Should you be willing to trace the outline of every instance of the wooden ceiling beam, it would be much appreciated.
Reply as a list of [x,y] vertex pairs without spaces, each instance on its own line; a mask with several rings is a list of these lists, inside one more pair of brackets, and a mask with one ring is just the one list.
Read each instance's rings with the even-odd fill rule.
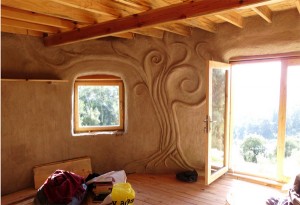
[[257,7],[270,5],[275,4],[283,3],[289,0],[269,0],[271,1],[266,1],[258,3],[254,5],[249,5],[242,8],[245,9],[252,9],[253,7]]
[[268,8],[270,7],[265,6],[261,6],[259,7],[253,7],[252,10],[254,11],[265,20],[269,23],[272,23],[272,11]]
[[20,28],[37,31],[46,33],[50,33],[52,34],[60,32],[58,28],[53,27],[39,24],[31,23],[28,22],[11,19],[5,18],[1,18],[1,24],[3,25]]
[[217,28],[216,24],[209,20],[204,17],[198,17],[194,18],[188,19],[184,21],[185,23],[190,25],[194,27],[200,28],[200,29],[215,33],[217,32]]
[[1,27],[1,31],[4,32],[18,34],[27,35],[32,36],[41,37],[43,36],[43,32],[29,30],[27,29],[19,28],[6,25],[3,25],[2,23]]
[[300,15],[300,0],[295,0],[295,3],[299,13]]
[[239,14],[233,11],[231,11],[226,13],[220,14],[216,14],[217,17],[234,25],[235,26],[240,27],[238,28],[243,28],[243,17]]
[[107,1],[106,0],[96,1],[77,0],[48,0],[57,3],[74,8],[80,9],[94,13],[102,15],[107,16],[115,17],[116,18],[120,16],[120,13],[116,10],[113,8],[106,5]]
[[154,27],[156,28],[164,31],[168,31],[168,32],[177,34],[183,36],[191,36],[191,31],[190,27],[182,25],[183,24],[177,23],[173,23],[171,24],[167,24],[156,26]]
[[141,11],[146,11],[152,8],[151,7],[150,5],[143,4],[142,2],[142,5],[139,1],[133,0],[113,0],[116,2],[127,6],[135,9]]
[[164,31],[162,30],[157,29],[153,28],[145,28],[141,29],[136,29],[132,31],[137,34],[138,34],[152,37],[162,39],[164,34]]
[[66,20],[41,14],[34,13],[27,11],[16,9],[10,7],[2,6],[1,9],[1,16],[6,18],[34,23],[51,26],[71,30],[75,28],[75,24],[73,22]]
[[2,5],[15,8],[22,8],[22,10],[24,10],[37,13],[55,17],[74,21],[84,23],[95,23],[96,21],[96,16],[92,14],[89,12],[78,9],[70,9],[70,7],[59,4],[56,3],[51,1],[45,0],[25,0],[27,1],[21,0],[1,0],[1,5]]
[[46,46],[50,46],[70,43],[102,37],[111,35],[116,33],[120,33],[128,31],[139,28],[152,26],[169,22],[172,22],[185,19],[208,14],[220,12],[232,9],[239,8],[250,5],[254,6],[258,3],[267,1],[271,0],[203,0],[199,1],[191,1],[151,10],[137,14],[118,19],[113,20],[101,23],[91,26],[72,31],[66,32],[59,34],[47,37],[44,39],[44,43]]

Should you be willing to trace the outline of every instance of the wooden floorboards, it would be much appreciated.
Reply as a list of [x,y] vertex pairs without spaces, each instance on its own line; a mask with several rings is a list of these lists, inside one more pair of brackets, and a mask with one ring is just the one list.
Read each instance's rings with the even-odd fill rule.
[[[200,179],[194,183],[187,183],[176,180],[175,174],[164,175],[144,174],[127,174],[127,180],[131,185],[135,191],[136,196],[135,198],[134,205],[207,205],[227,205],[227,199],[228,194],[231,198],[231,205],[265,205],[265,200],[272,196],[275,197],[285,195],[277,189],[240,180],[234,178],[228,175],[223,176],[208,186],[204,186],[204,181]],[[23,192],[19,192],[14,195],[6,196],[2,197],[2,204],[13,204],[32,205],[34,196],[30,193],[29,198],[24,196],[24,200],[18,201],[24,194]],[[92,203],[90,198],[83,204],[96,205],[96,203]],[[9,203],[12,199],[13,196],[15,199],[15,203]]]
[[229,176],[223,176],[209,186],[205,186],[203,180],[198,180],[198,182],[192,183],[187,183],[176,180],[175,175],[156,175],[135,174],[131,175],[128,175],[128,181],[132,186],[136,192],[135,205],[155,205],[159,204],[174,205],[227,205],[227,195],[230,195],[232,199],[232,204],[237,205],[265,205],[265,200],[272,196],[281,196],[284,194],[276,189],[239,180],[234,179]]

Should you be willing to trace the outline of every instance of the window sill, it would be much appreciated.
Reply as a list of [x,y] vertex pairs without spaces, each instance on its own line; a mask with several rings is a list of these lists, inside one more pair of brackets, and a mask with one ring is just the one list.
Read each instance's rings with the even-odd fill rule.
[[282,191],[286,191],[285,189],[287,184],[285,183],[274,180],[264,178],[256,176],[252,176],[245,174],[229,172],[228,171],[227,175],[235,179],[240,180],[247,181],[253,183],[262,185],[278,189]]
[[99,131],[97,132],[88,132],[76,133],[72,133],[73,138],[74,137],[87,136],[101,136],[105,135],[116,136],[121,136],[125,134],[125,131]]

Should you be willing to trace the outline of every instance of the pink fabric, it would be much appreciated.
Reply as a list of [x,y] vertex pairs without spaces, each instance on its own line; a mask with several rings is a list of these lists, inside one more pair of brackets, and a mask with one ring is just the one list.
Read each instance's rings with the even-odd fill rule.
[[72,198],[77,194],[82,193],[85,191],[83,187],[82,188],[82,184],[84,184],[84,178],[71,172],[61,170],[57,170],[51,175],[50,175],[46,181],[43,186],[44,193],[46,196],[49,202],[53,203],[57,203],[66,204],[72,201]]

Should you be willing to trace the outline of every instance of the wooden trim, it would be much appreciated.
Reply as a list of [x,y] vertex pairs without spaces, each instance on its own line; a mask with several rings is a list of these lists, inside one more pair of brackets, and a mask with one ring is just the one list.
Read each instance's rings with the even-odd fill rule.
[[59,169],[72,172],[85,178],[90,174],[92,173],[92,170],[91,161],[90,157],[79,157],[81,158],[76,158],[68,160],[65,160],[57,162],[53,162],[41,165],[36,166],[33,168],[34,178],[34,185],[35,189],[39,189],[51,174],[55,172],[58,168]]
[[10,26],[13,27],[26,29],[36,31],[50,33],[58,33],[59,31],[59,29],[55,27],[44,25],[33,23],[17,20],[6,18],[2,17],[1,20],[2,25]]
[[269,8],[268,6],[262,6],[258,7],[253,7],[252,10],[254,11],[265,20],[269,23],[272,23],[272,12]]
[[207,179],[209,180],[206,180],[206,185],[208,185],[212,183],[214,181],[219,178],[223,175],[228,171],[228,167],[224,167],[220,169],[215,172],[216,173],[211,174],[210,178]]
[[164,34],[164,31],[162,30],[157,29],[153,28],[144,28],[140,29],[136,29],[132,32],[138,34],[152,37],[162,39]]
[[300,65],[300,56],[296,58],[286,59],[288,66],[299,65]]
[[135,8],[136,10],[143,11],[151,9],[151,6],[148,4],[146,5],[139,2],[139,0],[138,1],[134,1],[130,0],[131,1],[125,0],[115,0],[116,2],[126,5],[128,7]]
[[286,108],[287,88],[287,68],[288,66],[287,61],[283,60],[281,65],[281,69],[280,90],[279,106],[278,117],[278,127],[277,148],[277,175],[278,179],[282,181],[284,177],[283,170],[284,165],[285,147],[286,124]]
[[19,34],[38,37],[43,37],[44,33],[42,32],[30,30],[22,28],[15,27],[4,25],[2,23],[1,28],[1,32],[13,33],[14,34]]
[[120,16],[120,13],[113,8],[106,5],[108,3],[110,3],[106,0],[96,1],[89,1],[87,4],[86,0],[48,0],[59,4],[73,8],[84,10],[89,12],[101,15],[112,17],[116,18]]
[[112,36],[114,37],[128,39],[134,39],[134,35],[135,37],[134,33],[130,32],[126,32],[122,33],[114,34]]
[[48,79],[3,79],[2,77],[1,81],[4,82],[34,82],[49,83],[49,84],[54,83],[66,83],[70,81],[66,80],[62,80]]
[[4,6],[2,6],[1,11],[1,16],[4,17],[21,21],[27,21],[27,22],[39,24],[51,26],[55,27],[68,29],[70,30],[74,28],[75,28],[75,24],[73,22],[55,17],[47,16],[48,15],[39,14],[27,11],[16,9]]
[[244,56],[240,56],[231,58],[229,61],[230,64],[238,64],[243,63],[246,61],[266,61],[282,59],[292,59],[296,58],[296,59],[300,57],[300,52],[290,52],[292,53],[288,53],[272,54],[262,55]]
[[195,17],[197,18],[193,18],[185,20],[184,19],[184,23],[185,23],[194,27],[200,28],[200,29],[215,33],[217,32],[217,27],[215,23],[209,20],[204,17]]
[[231,92],[230,94],[231,88],[231,69],[227,69],[226,72],[226,85],[225,90],[226,88],[225,95],[225,101],[226,105],[225,110],[225,118],[224,139],[224,166],[228,168],[227,169],[228,171],[229,163],[229,156],[230,148],[229,150],[230,132],[230,118],[231,100]]
[[295,0],[295,2],[297,9],[300,15],[300,0]]
[[178,23],[174,23],[172,24],[166,24],[157,26],[154,28],[159,29],[165,31],[166,31],[180,35],[185,36],[191,36],[191,31],[190,27],[182,25],[183,24]]
[[22,10],[26,10],[28,11],[51,16],[59,18],[66,19],[79,22],[82,23],[92,23],[96,22],[97,16],[94,15],[90,12],[78,9],[70,9],[70,7],[60,4],[46,0],[38,0],[40,1],[32,0],[21,1],[19,0],[1,0],[1,5],[4,5],[9,7],[18,8],[22,8]]
[[1,197],[1,204],[4,205],[21,204],[27,204],[28,201],[32,203],[28,203],[29,204],[34,204],[33,202],[35,195],[36,197],[37,190],[33,188],[28,188],[23,190],[15,192],[14,193],[2,196]]
[[[206,123],[205,127],[205,131],[206,133],[204,142],[206,147],[205,152],[205,184],[207,185],[210,183],[211,167],[210,153],[211,153],[210,149],[211,147],[210,126],[208,122],[204,122]],[[211,113],[211,106],[209,106],[209,102],[211,102],[212,98],[212,89],[209,85],[212,80],[211,69],[210,70],[211,61],[209,61],[206,66],[206,77],[207,81],[206,90],[206,112],[207,112],[206,116],[206,120],[209,121],[210,121],[210,117],[209,117]]]
[[97,81],[102,80],[100,81],[105,80],[122,80],[121,78],[116,76],[110,75],[90,75],[88,76],[81,76],[76,79],[76,81],[80,81],[85,80],[83,81],[94,80],[99,80]]
[[[106,76],[103,80],[98,78],[99,79],[95,79],[95,78],[100,76],[94,75],[96,76],[84,76],[80,78],[82,78],[86,77],[90,79],[84,80],[76,80],[74,84],[74,133],[90,132],[101,131],[119,131],[124,129],[124,88],[123,81],[119,80],[119,77],[114,77],[118,79],[111,79],[115,76]],[[81,127],[79,126],[78,97],[78,86],[83,86],[95,85],[102,86],[107,85],[111,85],[118,86],[119,88],[119,115],[120,125],[118,126],[91,126]]]
[[[206,120],[208,120],[207,127],[207,135],[205,138],[206,149],[205,164],[205,184],[208,185],[228,171],[228,166],[229,162],[228,160],[229,154],[228,156],[229,148],[229,122],[230,100],[229,95],[230,97],[230,80],[229,82],[230,74],[230,65],[225,63],[214,61],[209,61],[207,67],[206,71],[207,81],[207,89],[206,93],[207,103],[206,101],[207,107],[207,111],[208,115]],[[226,71],[225,76],[226,77],[225,98],[226,105],[225,109],[225,113],[224,142],[224,163],[222,168],[217,170],[216,172],[212,173],[211,152],[211,145],[210,116],[212,116],[212,110],[211,106],[212,98],[212,86],[209,85],[212,83],[212,73],[213,69],[222,69]]]
[[247,181],[253,183],[263,185],[269,187],[280,189],[284,186],[284,183],[279,182],[271,179],[268,179],[253,175],[238,173],[230,171],[229,170],[228,174],[231,178],[239,180]]
[[229,12],[222,14],[217,14],[216,16],[221,19],[230,23],[235,26],[240,27],[238,28],[243,28],[243,17],[239,14],[236,12],[231,11],[233,12]]
[[66,44],[81,41],[107,36],[118,33],[123,32],[130,31],[133,29],[152,26],[169,22],[173,22],[179,20],[181,20],[213,13],[220,12],[231,9],[240,8],[245,6],[254,5],[258,3],[270,1],[271,0],[228,0],[224,1],[216,0],[203,0],[201,1],[189,1],[160,8],[147,11],[122,18],[117,19],[78,29],[74,31],[70,31],[50,36],[44,38],[44,42],[45,46],[50,46]]

